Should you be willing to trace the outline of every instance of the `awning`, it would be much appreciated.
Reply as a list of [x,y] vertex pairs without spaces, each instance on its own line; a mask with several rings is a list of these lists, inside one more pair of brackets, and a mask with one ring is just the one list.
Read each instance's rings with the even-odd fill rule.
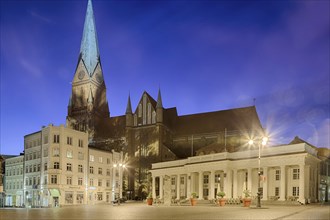
[[60,193],[58,189],[49,189],[50,193],[52,197],[59,197],[60,195]]

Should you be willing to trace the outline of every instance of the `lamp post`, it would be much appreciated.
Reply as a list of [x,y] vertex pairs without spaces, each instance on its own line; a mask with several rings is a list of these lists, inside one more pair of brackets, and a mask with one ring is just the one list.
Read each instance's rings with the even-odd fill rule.
[[[118,205],[122,196],[122,189],[123,173],[123,169],[126,168],[126,165],[122,163],[117,164],[116,162],[115,164],[113,164],[114,171],[113,174],[113,198],[114,202],[116,199],[116,195],[118,192],[119,197],[117,198],[118,200]],[[118,182],[115,180],[117,180],[117,176],[119,179]],[[117,175],[117,168],[118,170],[118,176]],[[119,184],[116,184],[117,182]]]
[[[258,143],[258,184],[257,201],[257,208],[261,208],[261,189],[260,185],[261,169],[261,146],[265,146],[267,144],[268,140],[268,138],[267,137],[263,137],[261,140],[261,141],[256,142]],[[254,140],[249,140],[249,145],[253,145],[254,144]]]

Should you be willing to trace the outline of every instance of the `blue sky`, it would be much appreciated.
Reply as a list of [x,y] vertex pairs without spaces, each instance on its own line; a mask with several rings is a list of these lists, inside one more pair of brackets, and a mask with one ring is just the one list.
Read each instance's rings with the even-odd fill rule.
[[[134,110],[144,90],[148,92],[156,99],[158,88],[161,88],[164,108],[176,107],[180,115],[229,109],[254,105],[254,101],[262,124],[270,134],[272,145],[289,143],[296,135],[318,147],[329,147],[330,102],[329,55],[329,1],[324,0],[292,1],[181,1],[177,0],[167,1],[116,1],[94,0],[93,4],[101,58],[111,117],[125,114],[128,94],[130,93]],[[57,125],[65,123],[68,102],[71,91],[71,84],[78,58],[87,3],[87,0],[65,0],[37,1],[1,0],[0,38],[1,46],[1,145],[0,154],[18,154],[23,151],[24,135],[40,130],[42,126],[51,123]]]

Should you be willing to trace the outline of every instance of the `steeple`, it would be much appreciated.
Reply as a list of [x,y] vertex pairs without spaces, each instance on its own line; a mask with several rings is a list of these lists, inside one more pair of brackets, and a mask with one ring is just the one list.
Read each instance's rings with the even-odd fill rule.
[[72,82],[72,95],[70,103],[68,107],[67,126],[78,130],[87,131],[90,139],[93,139],[101,129],[101,121],[105,119],[109,118],[109,109],[106,94],[106,88],[101,65],[98,44],[92,1],[88,0],[82,38],[78,62]]
[[85,20],[80,50],[80,55],[85,65],[88,72],[89,76],[93,76],[94,70],[96,66],[99,61],[99,50],[98,45],[96,28],[95,23],[93,9],[91,0],[88,0],[88,2]]
[[162,100],[161,96],[161,92],[159,88],[158,95],[156,108],[163,108]]
[[128,97],[128,101],[126,109],[126,114],[132,114],[132,109],[131,105],[130,94]]

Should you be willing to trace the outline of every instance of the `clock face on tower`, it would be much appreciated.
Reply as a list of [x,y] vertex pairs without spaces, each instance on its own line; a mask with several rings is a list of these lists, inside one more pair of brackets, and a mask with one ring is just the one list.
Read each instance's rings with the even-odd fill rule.
[[98,82],[101,83],[103,82],[103,78],[101,73],[99,72],[97,72],[95,77]]
[[81,81],[84,77],[85,73],[84,71],[80,71],[78,75],[78,77]]

